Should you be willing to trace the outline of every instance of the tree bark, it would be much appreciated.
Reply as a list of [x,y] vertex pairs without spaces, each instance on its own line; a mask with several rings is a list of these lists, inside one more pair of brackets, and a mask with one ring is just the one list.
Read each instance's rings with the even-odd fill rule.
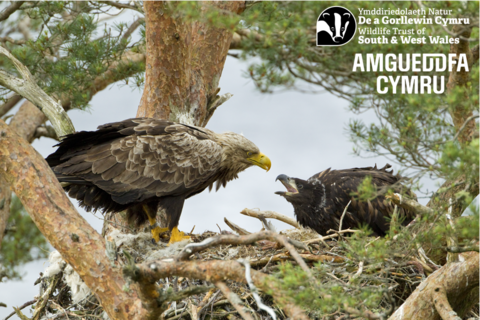
[[436,320],[445,319],[461,319],[472,306],[478,303],[479,269],[479,255],[476,251],[463,254],[465,261],[452,263],[447,264],[432,274],[420,284],[404,303],[395,312],[388,320],[416,319],[429,320]]
[[78,214],[44,159],[33,148],[29,143],[20,137],[8,126],[0,120],[0,174],[7,182],[19,198],[34,222],[53,247],[59,251],[66,262],[70,264],[96,296],[111,319],[144,319],[147,314],[135,292],[125,292],[123,288],[125,282],[119,269],[111,266],[105,251],[105,244],[102,237]]
[[[144,6],[146,25],[146,46],[147,50],[145,84],[143,95],[137,113],[137,117],[150,117],[170,120],[193,125],[205,126],[210,117],[209,102],[214,100],[219,90],[218,85],[233,35],[232,31],[212,26],[208,22],[186,21],[172,15],[172,11],[179,4],[160,1],[145,1]],[[226,2],[201,2],[199,6],[203,12],[211,6],[225,11],[239,13],[245,9],[245,2],[228,1]]]
[[[15,114],[10,123],[10,127],[22,138],[30,142],[33,138],[36,128],[46,120],[46,118],[44,114],[27,99],[22,105],[17,113]],[[10,213],[10,206],[12,193],[8,184],[2,179],[0,179],[0,249],[5,232],[5,230]]]

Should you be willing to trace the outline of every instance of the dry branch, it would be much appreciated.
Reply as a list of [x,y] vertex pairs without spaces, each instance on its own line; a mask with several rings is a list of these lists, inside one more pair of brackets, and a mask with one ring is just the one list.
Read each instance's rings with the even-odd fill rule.
[[350,229],[347,229],[339,231],[335,231],[334,230],[335,234],[326,236],[321,236],[318,238],[313,239],[304,241],[304,243],[308,245],[320,242],[324,242],[326,240],[332,239],[338,237],[339,237],[340,234],[348,233],[352,233],[361,232],[360,230],[355,230],[348,228]]
[[260,216],[263,216],[265,218],[277,219],[294,227],[300,229],[301,227],[298,223],[298,222],[293,219],[289,217],[273,211],[266,211],[254,210],[246,208],[240,212],[241,214],[259,219]]
[[19,9],[25,1],[13,1],[11,5],[6,8],[1,12],[0,13],[0,21],[3,21],[9,18],[9,16]]
[[231,222],[230,222],[225,216],[224,221],[232,230],[236,232],[240,235],[247,235],[252,233],[242,228]]
[[20,199],[23,205],[37,226],[53,247],[59,251],[66,262],[70,264],[96,296],[111,319],[141,319],[147,316],[146,311],[134,292],[123,292],[125,282],[119,270],[112,268],[105,252],[105,245],[103,239],[78,213],[68,198],[46,162],[32,147],[28,142],[18,136],[4,122],[0,120],[0,174],[7,182]]
[[230,244],[237,245],[244,245],[253,243],[262,240],[266,240],[275,241],[285,246],[296,260],[299,259],[304,263],[302,259],[298,255],[293,247],[292,243],[300,249],[308,250],[308,247],[299,241],[294,241],[274,232],[268,231],[263,231],[243,236],[233,235],[220,235],[206,239],[199,243],[188,244],[176,258],[178,260],[186,260],[193,254],[214,246]]
[[[306,261],[311,262],[329,262],[338,263],[345,262],[343,258],[337,256],[325,255],[301,254],[300,253],[300,257]],[[285,253],[281,253],[270,257],[267,256],[260,259],[251,261],[251,267],[258,267],[266,265],[268,263],[289,260],[293,259],[291,256]]]
[[416,213],[421,216],[433,216],[437,213],[432,209],[428,207],[422,205],[416,201],[412,199],[407,198],[397,193],[396,193],[391,196],[386,197],[387,199],[391,199],[393,203],[407,210],[410,210]]
[[[152,263],[148,263],[137,265],[135,269],[125,271],[128,274],[134,273],[142,277],[147,281],[153,282],[165,277],[178,276],[209,281],[214,283],[228,279],[242,283],[246,283],[245,274],[245,270],[237,261],[221,261],[217,260],[209,261],[165,261],[159,260]],[[253,282],[261,291],[273,291],[272,296],[277,301],[284,301],[289,298],[283,294],[280,290],[275,290],[275,284],[271,282],[267,282],[267,275],[252,269],[251,274]],[[290,301],[283,305],[285,313],[292,319],[301,320],[306,320],[310,318],[301,309]]]
[[225,283],[221,281],[219,281],[214,284],[221,290],[221,291],[225,297],[226,297],[238,313],[246,320],[253,320],[253,319],[249,313],[248,315],[246,308],[245,309],[243,305],[242,307],[242,302],[240,298],[232,291],[231,291]]
[[18,78],[0,69],[0,84],[24,97],[40,108],[53,125],[58,136],[61,137],[71,133],[75,132],[73,124],[60,103],[55,101],[42,90],[36,83],[28,68],[26,67],[4,48],[0,46],[0,52],[9,58],[23,78],[23,79]]
[[4,104],[0,106],[0,117],[2,117],[12,109],[23,97],[17,94],[13,94],[6,100]]

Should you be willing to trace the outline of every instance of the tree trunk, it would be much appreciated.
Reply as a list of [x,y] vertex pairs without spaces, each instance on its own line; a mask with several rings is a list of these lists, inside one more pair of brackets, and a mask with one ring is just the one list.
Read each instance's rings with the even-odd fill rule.
[[61,253],[63,259],[73,267],[96,296],[111,319],[145,319],[149,312],[143,307],[135,292],[126,292],[122,289],[126,284],[119,268],[112,268],[111,263],[106,254],[106,249],[104,239],[78,214],[44,159],[33,148],[28,142],[17,135],[4,122],[0,120],[0,174],[19,198],[37,226],[50,243],[54,247]]
[[[219,91],[218,85],[233,35],[230,30],[211,26],[208,22],[186,21],[172,14],[178,3],[174,2],[152,1],[145,1],[144,6],[146,22],[146,46],[147,50],[145,84],[143,95],[137,113],[137,117],[150,117],[170,120],[192,125],[205,126],[214,110],[209,109],[209,102],[213,101]],[[215,7],[227,12],[241,13],[245,6],[244,2],[231,1],[227,2],[202,2],[198,4],[203,14],[210,7]]]

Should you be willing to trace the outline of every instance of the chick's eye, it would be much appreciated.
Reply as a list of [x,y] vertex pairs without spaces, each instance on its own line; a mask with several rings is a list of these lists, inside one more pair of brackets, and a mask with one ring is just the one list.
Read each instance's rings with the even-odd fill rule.
[[298,187],[297,185],[298,189],[303,189],[303,185],[298,185]]

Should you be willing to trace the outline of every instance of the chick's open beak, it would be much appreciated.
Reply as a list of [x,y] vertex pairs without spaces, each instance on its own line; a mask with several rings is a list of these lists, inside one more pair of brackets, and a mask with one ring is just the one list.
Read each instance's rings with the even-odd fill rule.
[[270,170],[271,166],[271,162],[269,158],[267,156],[260,152],[260,153],[252,155],[251,157],[247,158],[247,160],[260,167],[268,172]]
[[278,191],[274,193],[276,194],[281,195],[290,195],[298,193],[298,189],[297,187],[294,179],[287,176],[288,175],[282,174],[278,176],[277,175],[276,181],[278,180],[286,187],[287,191],[287,192]]

